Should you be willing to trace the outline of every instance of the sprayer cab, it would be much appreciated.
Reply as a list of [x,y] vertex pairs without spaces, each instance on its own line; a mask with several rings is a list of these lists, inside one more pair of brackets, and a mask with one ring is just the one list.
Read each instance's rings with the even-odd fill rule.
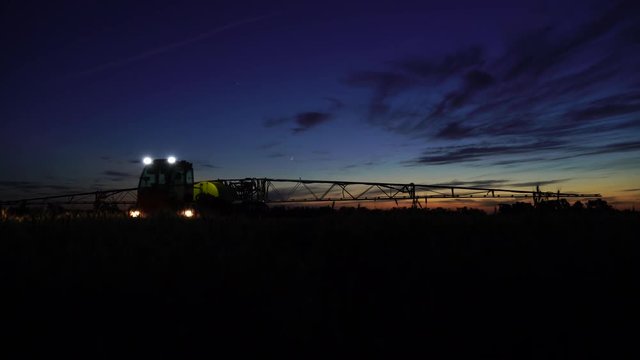
[[154,159],[156,160],[144,159],[145,166],[139,180],[136,210],[141,214],[148,215],[156,213],[168,211],[173,212],[183,212],[189,209],[193,200],[193,190],[194,180],[192,163],[185,161],[176,161],[176,158],[171,157],[166,159]]

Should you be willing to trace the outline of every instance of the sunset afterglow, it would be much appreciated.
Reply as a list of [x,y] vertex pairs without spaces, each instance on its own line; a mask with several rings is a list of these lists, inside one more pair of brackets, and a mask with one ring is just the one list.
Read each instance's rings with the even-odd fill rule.
[[[352,2],[225,4],[222,10],[206,0],[186,3],[159,2],[152,8],[142,4],[44,3],[34,7],[16,1],[3,7],[3,52],[10,55],[3,65],[0,136],[4,151],[0,152],[0,199],[15,199],[52,194],[135,187],[142,168],[141,158],[151,153],[193,162],[196,180],[256,177],[465,185],[534,190],[601,193],[608,202],[622,209],[640,206],[640,72],[639,13],[633,1],[508,2],[451,1],[416,4]],[[459,202],[458,206],[471,206],[475,203]]]

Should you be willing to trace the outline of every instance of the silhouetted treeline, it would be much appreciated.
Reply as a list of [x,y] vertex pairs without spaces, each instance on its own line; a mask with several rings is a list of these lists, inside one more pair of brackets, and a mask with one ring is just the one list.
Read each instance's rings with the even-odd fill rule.
[[577,201],[571,204],[565,199],[561,199],[557,200],[549,200],[540,202],[536,207],[532,203],[518,202],[511,204],[499,204],[499,212],[505,214],[523,213],[544,212],[566,212],[570,211],[575,212],[582,212],[586,211],[593,212],[614,212],[618,211],[602,199],[595,199],[587,201],[586,205],[579,201]]
[[[298,218],[333,215],[360,214],[388,212],[392,213],[417,211],[430,214],[469,215],[481,216],[485,214],[484,210],[472,207],[445,208],[441,207],[415,208],[400,207],[387,209],[372,209],[365,206],[351,207],[317,206],[270,206],[260,203],[248,203],[211,209],[207,208],[197,212],[203,217],[208,218],[235,216],[271,217],[281,218],[286,217]],[[92,218],[127,218],[127,213],[114,205],[103,204],[98,208],[89,210],[67,209],[57,204],[50,204],[40,207],[15,206],[2,209],[0,220],[37,221],[42,220]],[[569,212],[579,213],[588,212],[621,212],[601,199],[588,200],[584,205],[581,201],[577,201],[572,204],[565,199],[543,201],[535,206],[526,202],[506,203],[498,204],[493,212],[488,214],[523,214]],[[636,210],[624,210],[627,212]]]

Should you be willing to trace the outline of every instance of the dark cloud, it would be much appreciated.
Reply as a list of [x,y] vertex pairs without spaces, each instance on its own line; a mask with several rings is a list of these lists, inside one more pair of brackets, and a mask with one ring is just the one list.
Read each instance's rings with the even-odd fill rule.
[[345,83],[352,86],[370,88],[376,89],[386,94],[390,95],[394,93],[405,89],[415,84],[415,81],[411,79],[411,77],[399,73],[386,71],[365,71],[352,74],[345,79]]
[[[284,117],[270,118],[264,121],[263,125],[268,128],[283,125],[288,123],[292,123],[296,126],[290,130],[295,134],[302,133],[321,124],[329,121],[334,118],[334,114],[345,106],[341,100],[331,97],[325,97],[324,100],[326,100],[330,105],[326,111],[312,111],[300,112],[294,116],[290,117]],[[277,141],[276,143],[267,143],[260,147],[262,150],[271,148],[282,143]]]
[[572,53],[602,37],[614,29],[623,22],[638,15],[630,16],[629,11],[638,7],[630,1],[620,1],[611,8],[598,13],[589,21],[581,25],[576,32],[569,34],[557,33],[551,25],[523,36],[509,47],[508,58],[513,60],[513,64],[506,73],[505,80],[512,80],[517,77],[524,76],[529,78],[539,76],[567,59]]
[[567,118],[572,121],[581,122],[605,119],[611,117],[632,114],[640,112],[640,102],[636,103],[628,104],[619,104],[613,103],[591,106],[581,109],[577,109],[572,111],[567,114]]
[[28,192],[41,191],[57,190],[62,191],[66,191],[75,189],[75,187],[67,185],[61,184],[55,184],[45,183],[30,181],[0,181],[0,186],[8,190],[16,190]]
[[477,70],[473,70],[463,75],[464,84],[461,89],[448,93],[435,108],[430,116],[432,117],[441,115],[447,111],[460,108],[468,102],[477,92],[490,86],[494,81],[493,76],[483,71]]
[[127,161],[129,162],[128,163],[134,164],[138,164],[143,162],[139,159],[131,159]]
[[28,186],[35,183],[27,181],[0,181],[0,186],[7,187],[19,187]]
[[482,65],[484,62],[483,49],[480,47],[472,47],[446,56],[442,59],[436,61],[426,58],[422,58],[410,59],[398,62],[397,65],[400,69],[423,78],[434,78],[438,80],[442,80],[458,73],[471,67]]
[[374,166],[378,163],[373,161],[372,161],[368,161],[360,164],[350,164],[343,167],[342,168],[346,170],[347,169],[351,169],[365,167],[369,167]]
[[504,185],[509,182],[509,180],[503,179],[487,179],[483,180],[463,181],[454,180],[444,183],[431,184],[429,185],[450,186],[470,187],[487,188],[494,187]]
[[136,179],[137,177],[136,175],[114,170],[107,170],[101,173],[101,175],[108,177],[108,180],[112,182],[119,182]]
[[102,174],[110,177],[131,177],[132,175],[128,173],[118,171],[114,170],[107,170],[102,173]]
[[394,119],[398,115],[416,114],[416,111],[396,111],[388,104],[388,100],[392,97],[413,88],[430,87],[435,83],[456,75],[461,71],[465,71],[463,76],[464,88],[458,91],[453,91],[447,94],[440,104],[433,106],[432,115],[441,115],[447,107],[460,107],[477,91],[493,83],[493,77],[486,72],[476,69],[468,70],[484,63],[481,47],[474,47],[446,56],[442,59],[434,61],[422,58],[405,60],[395,64],[396,71],[368,71],[353,73],[346,78],[345,83],[351,86],[369,88],[373,92],[369,105],[369,116],[373,118],[383,115],[393,115]]
[[561,183],[564,182],[571,180],[572,179],[567,178],[565,179],[560,179],[541,181],[524,182],[516,183],[510,183],[509,186],[518,187],[529,187],[540,186],[544,186]]
[[[620,152],[639,151],[637,144],[629,138],[640,129],[640,73],[636,70],[640,55],[632,34],[638,33],[640,18],[639,4],[632,1],[619,1],[580,8],[582,22],[570,24],[549,23],[515,37],[513,41],[506,44],[504,53],[486,56],[481,47],[460,50],[439,58],[416,57],[393,62],[390,68],[377,71],[361,71],[349,75],[344,82],[349,86],[369,89],[370,95],[367,102],[369,123],[399,134],[444,142],[467,140],[467,147],[442,150],[426,149],[424,155],[409,164],[442,164],[477,161],[495,158],[494,165],[512,165],[525,162],[562,160],[575,157]],[[614,137],[621,142],[604,146],[594,145]]]
[[526,116],[522,116],[511,119],[493,123],[482,124],[477,127],[477,132],[481,134],[487,134],[493,136],[505,136],[522,134],[532,130],[534,125],[535,120]]
[[[574,146],[569,149],[565,149],[564,155],[553,152],[547,152],[547,157],[524,157],[497,161],[492,163],[492,165],[513,165],[532,162],[545,162],[549,163],[555,161],[564,161],[580,157],[600,155],[616,153],[623,153],[627,152],[640,151],[640,142],[630,141],[632,142],[625,142],[611,143],[599,145],[583,146]],[[633,159],[629,161],[633,164]],[[538,149],[544,151],[544,148]],[[554,148],[549,148],[547,150],[551,150]],[[559,146],[559,148],[563,148],[563,146]]]
[[420,164],[429,165],[439,165],[477,161],[488,157],[520,154],[534,152],[545,151],[557,149],[564,144],[556,141],[541,141],[533,143],[513,145],[474,145],[449,149],[445,148],[431,149],[427,149],[422,156],[410,162],[409,165],[416,165]]
[[328,121],[332,119],[332,115],[328,113],[318,112],[303,112],[305,113],[300,113],[295,116],[295,122],[297,127],[292,129],[294,133],[301,133]]
[[461,89],[448,93],[436,106],[430,117],[434,117],[442,115],[446,112],[451,110],[458,109],[467,104],[470,99],[478,92],[490,86],[494,81],[493,77],[487,73],[479,70],[475,70],[464,74],[464,85]]
[[633,189],[625,189],[621,191],[628,192],[640,192],[640,188],[635,188]]
[[491,163],[491,165],[503,166],[514,165],[518,165],[523,163],[532,162],[536,162],[548,160],[548,158],[540,157],[529,157],[527,158],[521,158],[505,160],[496,161]]
[[414,86],[416,82],[409,76],[393,72],[381,72],[367,71],[351,74],[345,79],[345,83],[351,86],[368,88],[372,89],[373,94],[369,106],[369,112],[370,116],[383,115],[388,113],[389,107],[385,102],[389,96],[395,95]]
[[624,152],[636,151],[640,150],[640,141],[633,141],[631,142],[626,142],[612,143],[605,145],[593,148],[580,154],[580,156],[605,154],[611,153]]
[[436,138],[449,139],[458,139],[467,137],[473,130],[472,128],[463,127],[459,122],[453,122],[448,124],[436,134]]
[[487,87],[494,83],[494,79],[493,76],[486,72],[479,70],[473,70],[464,75],[464,79],[466,88],[471,91],[479,90]]
[[200,167],[203,167],[213,169],[218,169],[221,167],[210,164],[206,163],[204,164],[199,164]]
[[[263,124],[266,128],[274,127],[286,124],[291,122],[294,123],[295,127],[291,129],[294,134],[302,133],[321,124],[329,121],[333,118],[333,114],[329,112],[311,111],[307,112],[301,112],[292,117],[284,117],[267,119]],[[262,146],[261,149],[268,149],[279,144],[280,143],[275,143],[271,144],[266,144],[266,147]]]

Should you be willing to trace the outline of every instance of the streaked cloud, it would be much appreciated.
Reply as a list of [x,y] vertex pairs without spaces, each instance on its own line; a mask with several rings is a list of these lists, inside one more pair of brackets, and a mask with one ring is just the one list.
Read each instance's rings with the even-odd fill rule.
[[297,126],[291,130],[295,133],[298,133],[306,131],[323,123],[327,122],[333,118],[331,114],[323,112],[306,112],[297,114],[294,121]]
[[[269,118],[264,121],[263,124],[266,128],[271,128],[285,125],[286,124],[293,124],[294,128],[291,128],[292,133],[297,134],[305,132],[322,124],[328,122],[333,119],[334,115],[330,112],[312,111],[301,112],[291,117],[287,117]],[[277,142],[273,143],[268,143],[266,147],[261,147],[261,149],[268,149],[281,143]]]
[[413,138],[422,138],[427,143],[437,142],[442,148],[427,147],[420,156],[405,163],[411,165],[439,165],[470,162],[510,166],[541,161],[565,160],[570,158],[640,151],[639,147],[632,134],[640,133],[640,74],[636,69],[640,54],[637,50],[640,16],[633,1],[621,1],[601,5],[587,16],[585,21],[569,30],[558,23],[541,24],[539,28],[520,34],[506,44],[504,53],[491,55],[480,46],[467,47],[440,57],[419,56],[394,61],[384,69],[353,72],[342,79],[348,87],[369,89],[365,117],[370,125]]

